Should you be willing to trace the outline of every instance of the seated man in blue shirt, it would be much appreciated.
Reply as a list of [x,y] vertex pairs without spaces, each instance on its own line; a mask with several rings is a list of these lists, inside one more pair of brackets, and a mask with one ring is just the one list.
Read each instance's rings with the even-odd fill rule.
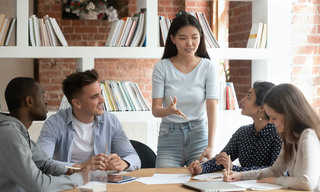
[[5,98],[10,114],[0,114],[0,152],[1,156],[0,161],[0,191],[10,192],[35,191],[59,191],[73,188],[83,184],[83,180],[87,179],[89,167],[71,175],[66,175],[68,170],[63,165],[53,162],[38,145],[30,139],[28,130],[34,120],[45,120],[47,115],[46,104],[44,97],[44,91],[40,84],[34,79],[27,77],[17,77],[10,81],[5,90]]
[[103,110],[103,105],[105,101],[102,94],[102,90],[98,82],[99,76],[96,70],[93,69],[82,72],[77,72],[70,75],[63,81],[62,86],[63,91],[71,106],[70,108],[60,110],[55,114],[49,117],[45,122],[37,142],[51,158],[65,165],[84,167],[90,165],[92,170],[115,170],[119,171],[126,170],[135,170],[141,168],[141,163],[139,157],[126,136],[119,121],[116,116]]

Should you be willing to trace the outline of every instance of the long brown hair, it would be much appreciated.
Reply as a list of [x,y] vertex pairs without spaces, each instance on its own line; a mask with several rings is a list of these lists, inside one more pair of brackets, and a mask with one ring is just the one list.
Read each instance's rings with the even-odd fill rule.
[[284,131],[280,135],[282,138],[284,146],[284,152],[285,162],[289,161],[291,157],[293,148],[297,143],[299,141],[300,135],[304,130],[309,128],[314,129],[316,133],[319,140],[320,140],[320,119],[319,117],[302,93],[297,87],[291,84],[281,84],[274,87],[265,95],[263,103],[267,105],[277,112],[284,115],[285,122],[284,123]]

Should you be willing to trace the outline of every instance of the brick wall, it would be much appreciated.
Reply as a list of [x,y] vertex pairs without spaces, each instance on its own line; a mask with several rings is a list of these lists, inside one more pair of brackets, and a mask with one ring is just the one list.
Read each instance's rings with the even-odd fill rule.
[[298,86],[303,92],[307,97],[309,101],[320,116],[320,0],[300,0],[298,1],[294,1],[292,5],[292,82]]
[[[62,15],[62,6],[59,1],[53,0],[48,1],[42,0],[38,0],[38,11],[37,16],[42,17],[47,14],[52,17],[56,18],[64,35],[68,42],[69,46],[104,46],[106,40],[111,26],[109,22],[105,20],[69,20],[61,19]],[[153,66],[158,60],[130,59],[95,59],[95,69],[99,71],[100,79],[117,80],[127,80],[137,82],[143,94],[151,104],[151,78]],[[40,59],[37,61],[38,67],[38,79],[47,92],[48,98],[48,110],[57,110],[59,106],[63,94],[61,90],[61,83],[64,78],[71,73],[75,72],[76,66],[76,59]],[[137,12],[136,0],[118,0],[117,3],[120,4],[122,8],[118,12],[120,16],[133,16],[133,14]]]
[[[62,6],[60,1],[54,0],[38,0],[37,9],[37,16],[42,17],[47,14],[51,17],[55,17],[60,26],[60,27],[68,42],[69,46],[103,46],[110,30],[110,23],[106,21],[100,20],[93,21],[91,20],[69,20],[61,19],[62,15]],[[100,75],[101,79],[116,80],[127,80],[137,82],[142,92],[142,93],[151,105],[151,79],[153,67],[158,60],[159,59],[95,59],[95,69],[97,69]],[[76,66],[76,59],[40,59],[36,61],[37,65],[37,76],[40,82],[46,90],[48,97],[48,110],[57,110],[59,106],[63,94],[61,90],[61,83],[64,78],[71,73],[75,72]],[[172,19],[179,10],[179,8],[185,9],[186,5],[190,7],[190,11],[201,11],[206,13],[206,14],[210,22],[208,1],[172,0],[158,0],[158,14],[166,17]],[[119,11],[119,16],[131,16],[137,12],[136,0],[117,0],[117,3],[120,4],[121,9]]]
[[[251,27],[252,19],[252,6],[251,2],[230,2],[229,5],[229,40],[228,38],[230,48],[245,48],[246,46]],[[247,92],[251,87],[251,60],[229,60],[230,72],[230,81],[234,83],[237,96],[238,100],[245,96]]]
[[[293,69],[292,76],[292,81],[302,89],[316,110],[320,113],[320,55],[320,0],[300,0],[293,2],[292,13],[292,39],[293,43],[292,56]],[[38,18],[48,14],[52,17],[56,17],[69,44],[75,46],[103,46],[110,29],[110,24],[106,21],[61,20],[61,4],[56,0],[38,0]],[[151,75],[154,64],[159,60],[155,59],[151,60],[143,59],[95,59],[95,67],[99,72],[102,79],[130,80],[138,83],[143,94],[151,104]],[[49,99],[49,109],[54,110],[58,108],[62,96],[61,87],[61,83],[65,76],[75,71],[75,59],[40,59],[38,62],[38,71],[39,81],[47,91]],[[229,47],[245,47],[250,30],[251,22],[251,2],[230,2],[229,7]],[[210,13],[210,1],[182,0],[159,0],[158,13],[172,20],[180,7],[188,11],[201,11],[207,14],[209,23],[211,19],[208,17]],[[230,61],[231,79],[235,84],[238,99],[242,98],[250,88],[251,84],[251,61]],[[126,14],[130,16],[137,11],[135,0],[118,0],[125,5],[125,11],[121,10],[121,14]],[[129,70],[132,67],[137,70]],[[79,26],[86,26],[85,28]]]

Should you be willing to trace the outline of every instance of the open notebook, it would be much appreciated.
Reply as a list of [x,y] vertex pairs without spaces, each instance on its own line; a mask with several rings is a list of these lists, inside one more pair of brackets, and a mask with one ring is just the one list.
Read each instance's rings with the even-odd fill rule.
[[218,182],[208,181],[206,182],[191,182],[183,183],[181,184],[185,187],[194,189],[199,190],[202,192],[217,192],[234,191],[244,191],[247,189],[230,183],[224,182]]

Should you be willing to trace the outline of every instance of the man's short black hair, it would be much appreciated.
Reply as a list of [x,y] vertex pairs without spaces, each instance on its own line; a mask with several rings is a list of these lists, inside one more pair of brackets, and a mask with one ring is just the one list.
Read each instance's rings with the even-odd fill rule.
[[9,82],[5,90],[5,98],[8,108],[9,112],[12,112],[18,110],[21,106],[22,102],[24,101],[27,96],[34,96],[36,92],[38,89],[37,82],[35,79],[28,77],[16,77]]

